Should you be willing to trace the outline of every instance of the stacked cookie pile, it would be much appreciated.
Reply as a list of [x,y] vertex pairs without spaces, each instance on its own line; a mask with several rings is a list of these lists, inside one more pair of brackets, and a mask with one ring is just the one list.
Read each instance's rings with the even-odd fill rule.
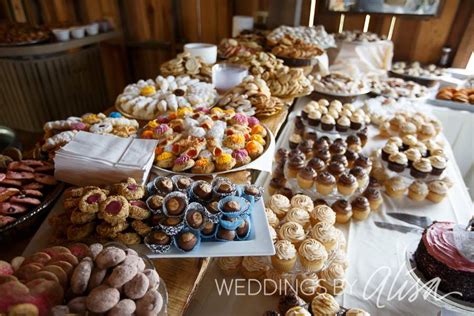
[[254,116],[262,117],[271,116],[281,111],[283,107],[282,102],[277,98],[271,96],[271,93],[269,88],[264,80],[258,77],[251,76],[247,76],[240,84],[230,90],[223,96],[219,102],[219,105],[227,109],[231,108],[236,110],[236,112],[242,112],[250,116],[256,115]]
[[218,46],[218,54],[220,58],[227,59],[247,51],[251,53],[255,53],[263,50],[261,38],[254,34],[241,34],[234,38],[226,38],[222,39]]
[[437,77],[441,76],[445,74],[445,70],[433,64],[427,65],[426,66],[422,65],[418,62],[413,62],[409,63],[403,62],[397,62],[392,65],[391,71],[396,73],[401,74],[417,77],[421,77],[428,78]]
[[323,54],[324,52],[319,46],[314,44],[306,43],[302,40],[288,35],[286,35],[278,40],[277,44],[273,47],[271,51],[275,56],[280,57],[298,59],[310,59],[318,56]]
[[143,199],[145,195],[145,190],[143,186],[137,184],[134,179],[130,178],[124,182],[113,185],[107,188],[101,188],[92,186],[67,189],[64,195],[64,204],[65,212],[50,221],[59,237],[66,237],[69,241],[96,240],[112,240],[119,241],[127,245],[141,243],[143,238],[151,229],[148,221],[151,215]]
[[312,91],[311,81],[312,77],[305,77],[303,69],[297,68],[290,69],[289,67],[283,65],[283,60],[276,58],[272,53],[261,52],[254,54],[248,52],[244,52],[229,59],[229,62],[239,64],[245,65],[249,67],[249,74],[263,79],[267,84],[273,97],[288,98],[306,95]]
[[36,160],[25,160],[13,161],[9,156],[0,155],[0,228],[16,221],[18,217],[23,215],[39,206],[50,190],[57,182],[52,174],[55,168],[51,162]]
[[397,99],[402,97],[407,98],[420,98],[425,96],[428,92],[428,88],[417,83],[412,81],[406,81],[402,79],[398,78],[380,78],[373,81],[371,85],[371,91],[375,94]]
[[166,77],[169,76],[176,76],[187,75],[198,80],[206,82],[212,82],[212,65],[207,64],[203,61],[201,57],[192,56],[189,52],[184,52],[177,55],[177,57],[162,64],[160,68],[161,75]]
[[365,81],[361,79],[357,79],[353,78],[341,73],[332,73],[322,77],[318,75],[314,78],[313,83],[314,89],[319,92],[334,93],[346,95],[356,95],[367,92],[368,85]]
[[271,32],[267,36],[267,43],[271,46],[276,45],[283,37],[289,36],[301,40],[305,43],[316,45],[321,47],[325,49],[336,46],[334,36],[326,32],[325,28],[321,25],[309,27],[305,26],[299,26],[295,27],[283,25],[276,28]]
[[41,147],[42,150],[50,153],[54,153],[59,148],[68,143],[75,135],[79,131],[85,131],[100,134],[110,134],[125,138],[136,134],[139,126],[138,121],[125,118],[119,113],[113,111],[108,117],[102,113],[94,114],[89,113],[85,114],[80,117],[70,117],[64,120],[51,121],[46,123],[43,128],[45,133],[44,136],[44,142]]
[[173,247],[185,252],[192,251],[199,248],[201,241],[233,241],[245,240],[249,237],[252,227],[251,217],[253,206],[262,196],[261,188],[249,185],[242,187],[236,186],[229,179],[218,177],[211,183],[202,180],[194,181],[190,177],[176,175],[171,178],[165,177],[156,177],[148,186],[150,194],[146,202],[149,208],[158,217],[152,232],[145,237],[145,243],[154,253],[164,253],[170,251]]
[[474,88],[456,89],[458,88],[450,87],[444,87],[439,90],[436,96],[437,99],[446,100],[457,102],[474,104]]

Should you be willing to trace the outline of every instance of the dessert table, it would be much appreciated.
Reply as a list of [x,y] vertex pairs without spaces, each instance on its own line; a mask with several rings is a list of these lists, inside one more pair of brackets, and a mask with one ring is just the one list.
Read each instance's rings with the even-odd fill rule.
[[[426,216],[439,221],[445,220],[466,224],[473,214],[473,206],[451,148],[443,135],[445,147],[450,162],[446,172],[454,185],[449,191],[447,198],[437,205],[427,201],[414,202],[405,197],[398,201],[384,194],[384,203],[379,211],[370,215],[368,219],[360,222],[352,221],[346,225],[336,225],[346,234],[349,266],[346,276],[347,282],[346,291],[337,299],[342,306],[363,308],[372,315],[436,315],[440,309],[424,299],[423,292],[416,288],[414,282],[408,274],[405,262],[405,254],[408,247],[419,242],[420,233],[406,233],[378,228],[373,221],[378,221],[407,226],[410,225],[386,215],[392,212],[401,212],[421,216]],[[229,285],[232,278],[224,277],[218,268],[211,263],[211,267],[201,283],[200,290],[194,298],[189,308],[188,315],[259,315],[268,310],[276,310],[278,302],[278,296],[249,293],[258,293],[258,287],[255,283],[250,285],[243,283],[243,288],[232,287],[229,295],[225,292],[219,295],[217,284],[221,284],[222,279],[226,279]],[[377,131],[372,125],[369,129],[369,141],[363,152],[368,153],[383,146],[385,140],[376,137]],[[288,122],[298,113],[309,99],[301,97],[289,117]],[[290,122],[283,130],[276,148],[290,131]],[[419,111],[433,112],[432,106],[420,104]],[[260,178],[257,180],[266,181],[270,179]]]

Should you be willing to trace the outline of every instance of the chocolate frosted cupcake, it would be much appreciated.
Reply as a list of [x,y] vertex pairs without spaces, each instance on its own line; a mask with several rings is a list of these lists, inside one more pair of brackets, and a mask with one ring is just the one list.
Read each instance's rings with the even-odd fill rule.
[[317,174],[315,170],[312,168],[308,166],[304,168],[300,169],[297,175],[297,181],[300,188],[305,189],[309,189],[313,186],[314,182],[314,180]]
[[323,150],[318,150],[318,151],[314,153],[314,157],[316,157],[320,159],[326,163],[328,163],[329,162],[331,158],[331,154],[330,154],[329,150],[321,149]]
[[301,117],[300,116],[296,116],[298,117],[295,117],[294,126],[294,133],[301,135],[304,135],[305,129],[305,125]]
[[332,156],[333,155],[344,155],[346,151],[346,147],[343,143],[337,142],[337,143],[335,142],[329,146],[329,150]]
[[302,140],[302,139],[301,135],[294,133],[290,136],[289,141],[289,145],[290,149],[295,149],[299,145]]
[[314,158],[312,158],[307,164],[307,166],[312,168],[313,169],[318,173],[324,170],[326,166],[326,165],[322,159],[316,157]]
[[287,172],[288,170],[287,176],[290,178],[295,178],[297,175],[298,171],[304,167],[305,163],[305,159],[300,156],[297,156],[290,158],[287,164]]
[[335,127],[335,119],[331,116],[326,114],[321,117],[321,126],[322,130],[327,131],[332,131]]
[[297,156],[302,158],[305,159],[305,157],[304,153],[303,153],[298,149],[294,149],[289,152],[288,157],[289,160],[295,157],[297,157]]
[[311,159],[312,155],[313,147],[314,142],[312,140],[304,139],[306,140],[302,140],[297,147],[305,156],[306,159]]
[[368,157],[361,154],[359,156],[354,163],[354,166],[362,167],[365,171],[366,170],[369,174],[372,168],[372,162],[369,157]]
[[400,173],[404,171],[408,164],[408,160],[405,154],[399,152],[397,153],[392,154],[389,156],[388,167],[389,169],[395,172]]
[[360,139],[361,141],[361,146],[363,147],[367,144],[368,138],[368,129],[369,128],[365,127],[356,134]]
[[356,113],[353,114],[350,119],[350,128],[353,130],[357,130],[361,129],[363,124],[365,121],[365,117],[356,112]]
[[395,143],[387,142],[381,151],[381,156],[382,160],[387,161],[388,161],[390,155],[400,152],[398,147]]
[[343,173],[339,178],[337,182],[337,187],[340,194],[347,196],[352,195],[355,191],[357,189],[358,185],[357,179],[353,175]]
[[324,150],[328,150],[330,145],[329,146],[329,141],[328,143],[327,139],[321,137],[317,139],[314,145],[314,149],[315,151]]
[[331,158],[331,162],[337,162],[341,163],[346,169],[348,166],[348,161],[345,155],[333,155]]
[[372,187],[368,187],[364,193],[364,195],[367,199],[369,202],[371,210],[374,211],[378,210],[383,202],[383,199],[380,190],[377,188]]
[[335,187],[336,181],[335,177],[330,173],[326,171],[325,171],[318,174],[316,180],[316,188],[319,193],[323,195],[327,195],[331,193]]
[[313,203],[314,207],[321,205],[329,206],[327,201],[323,199],[316,199]]
[[339,199],[332,204],[331,207],[336,214],[336,222],[340,224],[342,224],[346,223],[351,219],[352,215],[352,207],[350,203],[347,200],[343,199]]
[[315,127],[319,125],[321,121],[321,112],[317,110],[313,110],[308,113],[308,124],[311,126]]
[[353,217],[358,220],[365,220],[368,216],[370,213],[370,205],[368,199],[362,196],[359,196],[354,199],[351,204],[353,213]]
[[447,164],[447,160],[443,157],[438,155],[433,156],[429,157],[429,160],[431,164],[432,168],[431,174],[436,176],[440,176],[446,168]]
[[280,188],[285,187],[287,182],[285,177],[275,177],[271,179],[269,185],[269,193],[272,195],[276,193]]
[[343,164],[338,162],[331,162],[328,166],[327,171],[330,173],[337,179],[345,172],[345,168]]
[[342,116],[337,120],[336,125],[336,130],[339,132],[347,132],[347,131],[349,128],[351,123],[349,118],[346,116]]
[[354,166],[354,162],[356,161],[359,156],[360,155],[356,152],[348,149],[345,154],[346,157],[348,162],[348,167],[351,168]]
[[358,184],[359,187],[364,187],[368,179],[368,175],[367,171],[363,168],[359,166],[356,166],[350,170],[350,174],[351,174],[356,177]]
[[279,148],[276,153],[275,156],[275,162],[280,163],[285,163],[288,158],[289,152],[290,151],[284,148]]
[[313,142],[313,144],[317,141],[318,137],[317,138],[317,133],[315,132],[307,132],[304,134],[304,138],[308,140],[312,140]]
[[422,178],[426,178],[432,171],[432,166],[429,159],[425,158],[421,158],[413,163],[411,167],[410,174],[413,177],[418,179]]
[[417,149],[413,148],[409,148],[408,150],[404,151],[404,153],[406,156],[408,160],[408,167],[412,167],[413,163],[418,160],[422,157],[420,153]]
[[357,146],[361,146],[362,144],[360,138],[356,135],[348,135],[346,139],[347,146],[350,147],[355,145]]

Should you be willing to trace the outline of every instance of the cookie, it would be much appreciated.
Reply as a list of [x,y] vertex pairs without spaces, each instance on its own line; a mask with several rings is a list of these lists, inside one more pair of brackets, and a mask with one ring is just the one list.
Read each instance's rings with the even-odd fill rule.
[[100,207],[100,203],[106,200],[108,198],[107,197],[103,191],[99,189],[95,189],[87,192],[80,198],[79,204],[79,208],[82,212],[91,213],[96,213],[99,211]]
[[123,221],[123,219],[127,218],[129,214],[129,204],[126,198],[121,196],[115,195],[114,196],[110,196],[104,201],[100,205],[100,216],[107,222],[113,225],[117,224],[119,222]]
[[136,302],[136,316],[147,316],[158,315],[161,310],[163,306],[163,299],[160,293],[156,290],[151,289],[141,299]]
[[133,315],[136,309],[136,305],[134,301],[130,299],[123,299],[117,303],[108,313],[107,315],[110,316],[124,316]]
[[1,284],[12,281],[18,281],[18,278],[16,276],[12,275],[0,275],[0,284]]
[[67,236],[68,240],[73,241],[80,241],[85,239],[93,233],[95,229],[95,222],[91,222],[86,224],[80,225],[72,225],[67,228]]
[[28,263],[30,264],[22,265],[15,273],[15,275],[18,279],[28,281],[34,273],[41,271],[42,267],[42,266],[36,263]]
[[146,266],[145,263],[142,258],[137,255],[133,254],[127,254],[127,255],[126,259],[121,263],[124,265],[132,265],[137,267],[138,272],[143,272]]
[[63,246],[52,246],[54,247],[50,247],[43,250],[41,251],[47,253],[53,260],[57,255],[61,254],[66,253],[70,254],[71,253],[69,249]]
[[97,287],[101,284],[102,284],[107,274],[107,269],[101,269],[97,267],[94,267],[91,274],[88,285],[88,289],[91,290]]
[[95,259],[99,253],[103,250],[103,245],[99,243],[93,243],[95,244],[91,244],[89,247],[91,253],[92,259],[96,260]]
[[124,285],[123,290],[125,294],[128,298],[135,299],[139,299],[143,297],[145,295],[149,288],[149,283],[150,283],[148,278],[145,274],[141,273],[137,273],[133,279],[132,279]]
[[72,212],[70,216],[70,220],[72,224],[81,225],[91,222],[95,220],[97,216],[96,213],[87,213],[80,211],[77,209],[73,211]]
[[130,206],[129,211],[129,217],[134,219],[141,220],[147,219],[147,218],[151,216],[151,212],[148,210],[145,202],[138,200],[136,201],[131,201],[129,202]]
[[120,298],[120,293],[117,289],[110,287],[106,285],[102,285],[94,289],[93,289],[87,297],[86,302],[87,309],[95,313],[104,313],[111,309],[119,302]]
[[21,303],[23,304],[18,304],[10,307],[8,310],[8,316],[38,316],[39,314],[39,310],[37,306],[30,303]]
[[61,253],[56,255],[47,263],[50,264],[54,264],[57,262],[65,261],[73,266],[76,266],[79,262],[79,260],[75,256],[70,253]]
[[116,238],[117,234],[118,233],[124,230],[129,226],[128,222],[124,221],[120,222],[115,225],[112,225],[106,222],[103,222],[96,227],[96,232],[102,237],[109,238],[111,239]]
[[69,314],[70,314],[70,310],[69,310],[68,306],[64,305],[57,305],[53,307],[50,312],[51,316],[65,316]]
[[91,256],[89,248],[89,246],[83,243],[75,243],[67,246],[67,247],[71,252],[74,255],[79,259],[77,260],[81,260],[86,257],[90,257]]
[[105,269],[116,266],[126,259],[126,252],[121,249],[111,246],[113,247],[108,247],[104,249],[101,253],[98,254],[95,260],[97,266],[101,269]]
[[141,236],[143,237],[148,234],[151,231],[151,227],[143,222],[143,221],[138,220],[134,220],[131,224],[132,228]]
[[0,261],[0,275],[11,275],[14,273],[14,269],[11,264],[5,261],[1,260]]
[[37,263],[43,266],[44,265],[49,261],[51,260],[51,256],[44,252],[38,252],[34,254],[25,258],[22,265],[25,265],[29,263]]
[[18,256],[14,258],[13,258],[10,263],[14,271],[17,271],[20,267],[25,259],[26,258],[22,256]]
[[86,257],[76,266],[70,280],[71,283],[70,288],[74,294],[81,294],[85,292],[92,272],[93,265],[92,260],[88,257]]
[[72,273],[74,270],[74,268],[72,264],[68,262],[60,260],[52,263],[48,263],[47,267],[51,265],[60,267],[67,275],[68,277],[72,275]]
[[65,288],[68,282],[68,276],[66,272],[60,267],[56,265],[49,265],[44,267],[43,267],[41,271],[46,271],[54,274],[57,278],[62,287]]
[[121,264],[113,269],[112,273],[110,275],[107,280],[107,283],[111,286],[115,288],[118,288],[122,286],[126,283],[133,279],[137,273],[137,267],[132,265],[127,265]]
[[42,279],[49,280],[59,283],[57,284],[61,284],[58,277],[53,273],[48,271],[42,270],[40,270],[32,275],[30,279],[31,280],[38,279]]
[[118,233],[116,239],[126,245],[135,245],[140,244],[142,240],[140,236],[136,233],[132,233],[131,232],[127,233]]
[[80,198],[65,198],[63,202],[63,207],[66,209],[74,209],[79,207]]
[[121,183],[118,187],[118,193],[123,196],[128,200],[138,200],[144,197],[145,191],[143,186],[137,184],[134,178],[128,178],[126,183]]
[[26,285],[30,292],[31,296],[43,297],[49,304],[49,306],[53,306],[58,305],[62,303],[64,298],[64,293],[63,289],[58,282],[53,281],[40,278],[41,279],[36,279],[29,281]]
[[143,272],[143,273],[149,280],[149,289],[158,289],[160,282],[160,278],[156,270],[152,269],[145,269]]

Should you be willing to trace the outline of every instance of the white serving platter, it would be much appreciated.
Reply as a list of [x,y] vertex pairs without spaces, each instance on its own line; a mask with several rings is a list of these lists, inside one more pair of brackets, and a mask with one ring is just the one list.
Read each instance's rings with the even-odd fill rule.
[[[183,252],[173,247],[169,252],[161,254],[156,254],[152,252],[143,244],[130,246],[141,254],[153,259],[166,258],[189,258],[212,257],[245,256],[268,256],[276,254],[268,226],[264,208],[263,199],[255,204],[251,217],[252,230],[248,239],[244,241],[230,241],[226,242],[214,241],[202,241],[199,247],[190,252]],[[50,212],[47,217],[29,243],[23,254],[25,256],[31,254],[49,246],[49,242],[53,228],[49,223],[49,219],[53,216],[63,211],[63,196],[61,196]]]
[[428,103],[436,106],[441,107],[449,108],[454,110],[467,111],[474,113],[474,106],[473,104],[457,102],[447,100],[433,99],[428,99],[427,101]]

